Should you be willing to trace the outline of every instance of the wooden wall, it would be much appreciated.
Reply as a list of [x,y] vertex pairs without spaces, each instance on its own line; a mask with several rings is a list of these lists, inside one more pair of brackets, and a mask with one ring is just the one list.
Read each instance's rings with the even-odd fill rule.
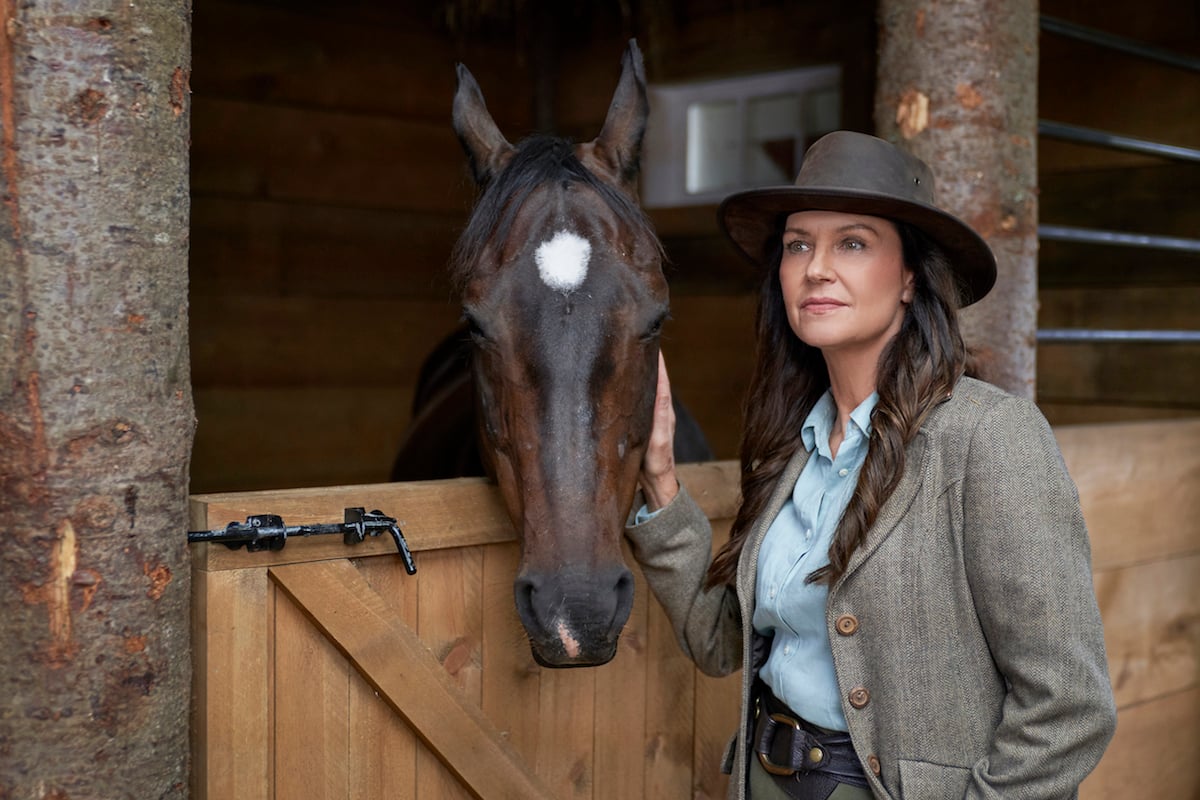
[[[644,51],[650,81],[677,81],[825,63],[842,64],[845,126],[869,131],[874,81],[874,2],[697,1],[663,4],[528,4],[517,21],[461,17],[465,4],[347,0],[333,9],[314,0],[200,0],[194,7],[191,305],[192,366],[198,425],[192,469],[193,492],[359,483],[384,480],[405,425],[419,361],[459,317],[442,269],[474,194],[449,123],[454,61],[465,61],[481,82],[490,109],[511,140],[535,128],[534,89],[553,100],[541,106],[562,133],[589,140],[601,126],[626,38],[636,35]],[[719,458],[736,456],[741,397],[752,357],[753,273],[718,235],[712,206],[652,213],[670,258],[673,316],[663,340],[676,391],[701,421]],[[1141,251],[1111,252],[1049,244],[1043,248],[1041,324],[1045,327],[1197,327],[1198,259]],[[1190,236],[1200,230],[1197,169],[1044,141],[1041,148],[1043,221]],[[1196,76],[1166,67],[1150,67],[1043,36],[1042,116],[1200,147]],[[1040,348],[1040,401],[1054,422],[1200,414],[1195,345],[1048,345]],[[1197,55],[1197,11],[1183,0],[1153,0],[1133,19],[1117,1],[1047,0],[1043,11]],[[550,57],[534,45],[534,30],[550,24],[557,47]],[[485,12],[507,4],[472,4]]]

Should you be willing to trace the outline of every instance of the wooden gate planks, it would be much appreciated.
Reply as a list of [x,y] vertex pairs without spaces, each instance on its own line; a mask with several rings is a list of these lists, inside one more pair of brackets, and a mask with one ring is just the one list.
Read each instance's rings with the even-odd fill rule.
[[373,590],[355,567],[344,559],[271,568],[270,576],[357,668],[366,679],[477,798],[549,799],[554,796],[525,766],[476,705],[460,689],[432,653]]

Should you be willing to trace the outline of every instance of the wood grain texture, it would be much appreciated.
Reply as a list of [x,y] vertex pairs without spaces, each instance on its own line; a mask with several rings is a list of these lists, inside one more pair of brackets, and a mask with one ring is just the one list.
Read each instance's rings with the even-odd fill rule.
[[455,683],[436,657],[379,597],[349,562],[338,560],[305,565],[290,565],[271,568],[271,577],[341,651],[474,795],[483,798],[549,798],[554,795],[528,770],[478,708]]
[[[1200,798],[1200,761],[1195,757],[1200,749],[1200,688],[1193,687],[1121,710],[1115,736],[1099,766],[1083,783],[1080,789],[1080,800],[1128,800],[1132,798]],[[1131,769],[1130,764],[1136,764],[1139,768]]]
[[273,797],[270,783],[271,749],[269,676],[272,668],[269,646],[272,621],[266,572],[262,568],[219,572],[193,571],[192,625],[193,677],[192,769],[191,784],[193,795],[200,798],[231,798],[262,800]]
[[1070,474],[1077,485],[1092,544],[1094,569],[1102,570],[1197,552],[1200,545],[1200,419],[1087,426],[1065,426],[1054,430]]

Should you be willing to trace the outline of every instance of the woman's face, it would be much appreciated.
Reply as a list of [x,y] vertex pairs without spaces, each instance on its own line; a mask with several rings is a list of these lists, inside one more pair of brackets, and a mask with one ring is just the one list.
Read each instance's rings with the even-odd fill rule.
[[871,354],[877,356],[900,328],[907,304],[912,300],[914,275],[903,263],[902,245],[895,224],[879,217],[822,211],[805,211],[790,214],[784,227],[780,282],[788,319],[793,332],[807,344],[819,348],[827,356],[837,352]]

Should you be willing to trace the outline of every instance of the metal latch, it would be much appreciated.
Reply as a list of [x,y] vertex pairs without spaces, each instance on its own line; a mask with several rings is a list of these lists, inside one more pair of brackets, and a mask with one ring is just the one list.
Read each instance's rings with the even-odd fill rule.
[[344,508],[344,522],[339,523],[287,526],[279,515],[265,514],[248,516],[245,523],[231,522],[224,528],[207,531],[188,531],[188,542],[211,542],[224,544],[231,549],[238,549],[244,545],[248,551],[282,550],[288,537],[335,534],[342,534],[346,545],[355,545],[364,541],[367,536],[377,536],[386,531],[390,533],[408,574],[415,574],[416,567],[414,559],[396,519],[378,510],[367,512],[362,507]]

